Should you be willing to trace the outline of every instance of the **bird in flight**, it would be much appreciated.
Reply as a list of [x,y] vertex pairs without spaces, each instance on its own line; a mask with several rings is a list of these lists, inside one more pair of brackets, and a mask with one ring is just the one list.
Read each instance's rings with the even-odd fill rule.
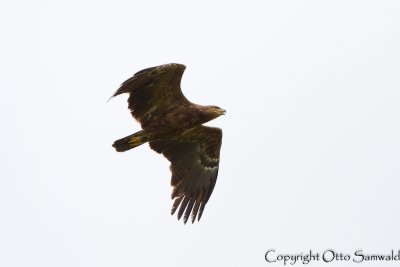
[[172,216],[177,210],[178,221],[182,216],[185,225],[190,215],[193,224],[196,218],[200,220],[205,206],[211,195],[215,185],[218,173],[220,152],[223,131],[219,128],[203,126],[202,124],[225,114],[225,110],[213,105],[206,106],[190,103],[182,93],[180,85],[182,76],[186,67],[181,64],[166,64],[145,69],[136,73],[122,84],[112,97],[125,93],[129,93],[128,106],[133,117],[141,124],[142,130],[114,142],[113,147],[119,152],[123,152],[148,142],[151,148],[158,153],[163,154],[171,163],[170,168],[172,175],[171,180],[173,205],[171,211]]

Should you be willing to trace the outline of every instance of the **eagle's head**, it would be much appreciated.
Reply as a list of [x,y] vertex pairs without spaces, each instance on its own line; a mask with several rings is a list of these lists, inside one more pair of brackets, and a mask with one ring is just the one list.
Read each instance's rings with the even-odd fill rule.
[[201,121],[202,119],[203,123],[214,119],[220,116],[225,114],[226,112],[225,110],[217,106],[210,105],[208,106],[203,106],[201,114],[202,116]]

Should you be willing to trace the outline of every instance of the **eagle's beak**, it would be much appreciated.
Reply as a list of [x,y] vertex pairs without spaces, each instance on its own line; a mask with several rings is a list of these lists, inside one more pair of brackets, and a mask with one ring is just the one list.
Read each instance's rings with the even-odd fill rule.
[[220,115],[225,115],[226,114],[226,110],[224,109],[220,109]]

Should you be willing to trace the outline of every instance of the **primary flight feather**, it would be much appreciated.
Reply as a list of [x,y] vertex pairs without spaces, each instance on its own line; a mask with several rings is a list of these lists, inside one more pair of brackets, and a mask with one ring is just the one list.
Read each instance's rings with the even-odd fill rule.
[[171,182],[173,188],[172,197],[174,201],[171,212],[172,215],[177,211],[179,220],[182,216],[185,224],[191,214],[192,224],[197,217],[199,221],[205,206],[209,199],[214,188],[218,173],[220,152],[222,137],[222,129],[201,125],[224,114],[225,110],[215,106],[204,106],[195,104],[188,101],[181,91],[180,84],[185,68],[183,64],[167,64],[159,66],[145,69],[138,72],[129,79],[125,81],[112,97],[125,93],[129,93],[128,106],[133,117],[141,124],[142,130],[114,142],[113,146],[117,151],[122,152],[148,142],[151,148],[164,156],[171,162],[170,169],[172,173]]

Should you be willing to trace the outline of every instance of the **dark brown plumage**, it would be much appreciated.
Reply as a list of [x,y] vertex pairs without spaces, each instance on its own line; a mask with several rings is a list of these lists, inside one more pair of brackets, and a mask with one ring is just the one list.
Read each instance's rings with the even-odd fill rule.
[[157,152],[164,155],[171,163],[170,169],[172,173],[171,184],[173,188],[172,197],[174,201],[171,214],[174,214],[178,209],[178,220],[183,216],[185,224],[191,214],[193,223],[197,217],[200,221],[205,205],[209,199],[215,185],[218,173],[220,152],[222,137],[222,129],[204,126],[201,124],[225,114],[225,110],[215,106],[202,106],[189,102],[182,93],[180,85],[185,66],[181,64],[166,64],[142,70],[126,81],[121,86],[112,97],[129,92],[128,105],[132,115],[142,125],[142,130],[138,132],[114,142],[113,146],[117,151],[122,152],[148,142],[151,148]]

